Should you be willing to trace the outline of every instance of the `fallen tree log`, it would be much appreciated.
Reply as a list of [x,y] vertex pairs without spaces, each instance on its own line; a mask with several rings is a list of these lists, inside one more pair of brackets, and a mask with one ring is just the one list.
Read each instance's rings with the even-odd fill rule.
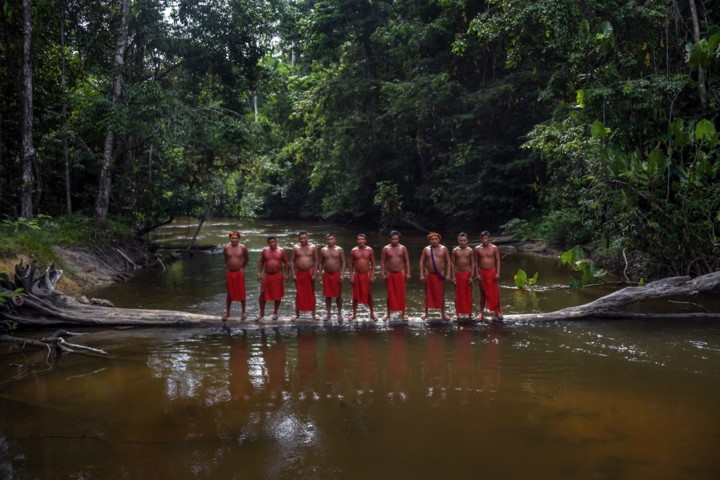
[[[34,278],[35,265],[16,265],[15,282],[10,282],[6,275],[0,277],[0,294],[4,294],[6,298],[15,298],[14,291],[23,287],[22,302],[0,302],[0,322],[9,322],[25,327],[101,326],[106,327],[171,327],[216,326],[226,324],[219,315],[198,314],[178,311],[119,308],[84,304],[55,290],[55,286],[63,274],[51,264],[41,277]],[[626,287],[587,304],[547,313],[505,315],[505,322],[527,322],[605,319],[707,319],[720,320],[720,312],[676,313],[635,313],[627,311],[628,306],[642,301],[681,296],[693,296],[705,293],[720,292],[720,270],[700,277],[675,277],[659,280],[640,287]],[[271,322],[264,321],[257,325],[261,327],[288,324],[290,317]],[[411,319],[411,323],[420,323],[415,319]],[[344,325],[354,325],[351,321]]]

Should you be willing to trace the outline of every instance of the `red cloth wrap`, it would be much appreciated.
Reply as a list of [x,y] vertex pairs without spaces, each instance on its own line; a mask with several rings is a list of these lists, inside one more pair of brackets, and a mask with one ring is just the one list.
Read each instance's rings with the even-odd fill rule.
[[323,272],[323,296],[327,298],[338,298],[341,296],[341,292],[340,271],[333,273]]
[[387,284],[387,295],[388,309],[391,311],[406,311],[406,283],[404,270],[400,272],[389,272],[387,275],[386,286]]
[[425,287],[425,307],[427,308],[442,309],[444,304],[444,287],[445,283],[437,273],[430,273],[426,276]]
[[242,270],[232,271],[226,271],[226,282],[228,298],[232,301],[246,301],[246,290],[244,273]]
[[353,289],[353,300],[358,302],[358,304],[369,304],[370,288],[370,280],[369,273],[359,273],[355,272],[352,283]]
[[491,311],[497,311],[499,303],[499,287],[495,276],[497,271],[494,268],[490,269],[480,269],[481,277],[481,287],[483,292],[487,308]]
[[472,311],[472,295],[473,285],[469,280],[471,277],[471,272],[456,271],[455,301],[456,315],[471,315]]
[[315,311],[315,295],[313,277],[314,269],[302,271],[297,270],[295,273],[296,281],[296,310],[301,311]]
[[263,299],[266,301],[278,301],[282,299],[284,295],[284,287],[282,274],[278,272],[271,274],[265,273],[263,277],[262,284]]

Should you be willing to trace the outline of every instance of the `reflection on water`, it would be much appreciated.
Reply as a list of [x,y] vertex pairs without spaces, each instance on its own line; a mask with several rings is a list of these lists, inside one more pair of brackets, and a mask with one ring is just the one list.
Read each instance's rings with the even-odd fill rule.
[[[669,323],[610,322],[603,323],[423,328],[364,328],[341,330],[319,328],[227,329],[194,331],[152,330],[88,333],[83,342],[113,352],[109,358],[67,356],[56,369],[3,385],[0,397],[0,470],[3,478],[387,478],[468,478],[481,472],[489,478],[718,478],[720,435],[720,328],[699,322],[680,326]],[[43,364],[43,358],[7,351],[2,357],[5,379],[9,364]]]

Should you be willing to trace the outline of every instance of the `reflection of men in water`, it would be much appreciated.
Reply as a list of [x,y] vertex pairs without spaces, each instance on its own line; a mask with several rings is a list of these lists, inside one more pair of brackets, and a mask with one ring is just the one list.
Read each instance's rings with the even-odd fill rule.
[[469,394],[476,389],[475,380],[473,373],[473,347],[472,343],[473,335],[473,331],[467,328],[459,327],[455,334],[455,361],[457,389],[460,395],[460,405],[467,405],[469,402]]
[[401,311],[404,322],[408,320],[406,312],[406,298],[405,294],[407,281],[411,278],[409,255],[406,247],[400,244],[400,233],[394,230],[390,232],[390,243],[383,248],[381,252],[381,278],[386,281],[387,295],[387,312],[383,319],[389,320],[392,311]]
[[343,366],[343,356],[341,348],[341,338],[345,332],[336,333],[328,332],[327,339],[327,345],[325,351],[324,364],[327,377],[325,384],[327,388],[326,393],[326,398],[340,397],[342,394]]
[[319,399],[315,383],[318,369],[317,360],[317,338],[315,330],[308,331],[304,329],[299,329],[297,335],[297,346],[298,350],[297,355],[297,367],[299,382],[299,400],[312,399],[316,400]]
[[333,234],[329,233],[325,236],[327,245],[321,249],[320,256],[320,267],[322,271],[323,294],[326,302],[326,314],[325,321],[330,321],[332,300],[334,298],[336,299],[338,314],[338,321],[342,323],[342,295],[341,288],[346,266],[344,250],[340,247],[336,245],[336,240]]
[[498,367],[500,355],[500,343],[503,332],[503,325],[498,323],[493,323],[488,327],[485,345],[485,351],[481,361],[482,391],[489,396],[499,391],[500,381],[500,375]]
[[489,241],[489,232],[484,230],[481,234],[481,244],[476,247],[474,251],[476,259],[477,272],[477,277],[480,282],[480,312],[479,319],[483,320],[486,305],[490,311],[494,311],[499,322],[503,320],[502,312],[499,297],[500,260],[500,256],[499,249]]
[[454,248],[451,254],[451,272],[452,280],[455,285],[455,306],[457,319],[464,318],[470,318],[472,315],[472,300],[473,278],[473,272],[475,272],[475,256],[472,249],[468,245],[468,235],[461,232],[458,236],[458,242],[459,246]]
[[426,335],[426,359],[424,372],[425,376],[424,383],[428,390],[427,396],[432,400],[432,405],[437,406],[445,398],[446,392],[445,351],[445,333],[437,331],[429,331]]
[[316,320],[316,304],[314,284],[319,265],[319,252],[315,244],[310,244],[307,231],[300,231],[298,235],[299,244],[294,245],[292,252],[290,266],[291,264],[292,277],[295,282],[296,286],[295,318],[298,319],[301,311],[312,311],[312,317]]
[[352,249],[350,253],[349,272],[353,289],[352,315],[349,320],[354,320],[357,316],[357,308],[358,304],[367,304],[370,311],[370,319],[377,320],[374,311],[371,285],[374,280],[375,264],[375,257],[373,249],[367,245],[367,238],[365,234],[361,233],[357,237],[357,246]]
[[425,303],[424,314],[420,317],[425,320],[428,316],[428,309],[432,308],[441,310],[441,318],[446,321],[450,321],[445,312],[444,292],[445,282],[448,275],[448,270],[450,263],[450,259],[448,249],[444,246],[440,244],[441,237],[439,233],[434,232],[430,232],[427,236],[430,245],[424,248],[420,260],[420,280],[425,282]]
[[285,374],[286,358],[286,347],[282,341],[279,330],[275,327],[275,342],[268,347],[268,343],[265,329],[261,329],[261,342],[264,361],[267,371],[267,385],[271,400],[278,406],[283,400],[283,394],[286,388],[286,378]]
[[230,316],[232,301],[241,301],[241,320],[247,319],[246,308],[246,291],[244,270],[249,260],[249,256],[247,248],[240,242],[241,234],[236,231],[231,231],[228,236],[230,241],[224,248],[224,258],[226,265],[226,285],[227,289],[226,304],[226,309],[222,319],[227,320]]
[[392,400],[396,398],[402,401],[407,401],[406,385],[408,378],[407,353],[407,332],[405,328],[395,329],[390,331],[390,339],[388,361],[388,370],[390,382],[388,397]]
[[[281,300],[284,295],[284,286],[283,282],[288,280],[288,272],[289,268],[286,254],[284,249],[277,246],[277,239],[274,235],[267,238],[268,246],[262,250],[260,261],[258,265],[258,280],[261,284],[259,299],[260,311],[257,318],[259,319],[265,316],[265,306],[267,301],[274,301],[273,320],[277,320],[279,307]],[[285,270],[284,276],[283,269]]]
[[247,332],[243,331],[241,338],[235,342],[230,337],[229,382],[229,388],[232,401],[248,402],[252,398],[253,390],[253,385],[250,378],[249,369],[250,350],[248,341]]
[[372,403],[376,380],[375,359],[372,348],[372,344],[374,333],[372,330],[360,330],[358,334],[357,342],[355,348],[355,378],[357,383],[356,394],[356,402],[361,405]]

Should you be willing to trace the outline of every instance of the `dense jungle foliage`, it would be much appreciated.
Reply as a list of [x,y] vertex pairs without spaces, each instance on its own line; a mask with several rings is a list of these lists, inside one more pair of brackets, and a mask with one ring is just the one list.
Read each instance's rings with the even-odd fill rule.
[[0,206],[10,222],[37,216],[85,215],[105,225],[108,214],[143,232],[183,214],[204,218],[212,215],[315,218],[401,227],[411,222],[433,228],[464,229],[475,235],[484,228],[500,228],[563,245],[586,244],[618,256],[625,248],[664,273],[702,273],[720,268],[720,166],[717,143],[720,82],[720,4],[709,0],[114,0],[0,0]]

